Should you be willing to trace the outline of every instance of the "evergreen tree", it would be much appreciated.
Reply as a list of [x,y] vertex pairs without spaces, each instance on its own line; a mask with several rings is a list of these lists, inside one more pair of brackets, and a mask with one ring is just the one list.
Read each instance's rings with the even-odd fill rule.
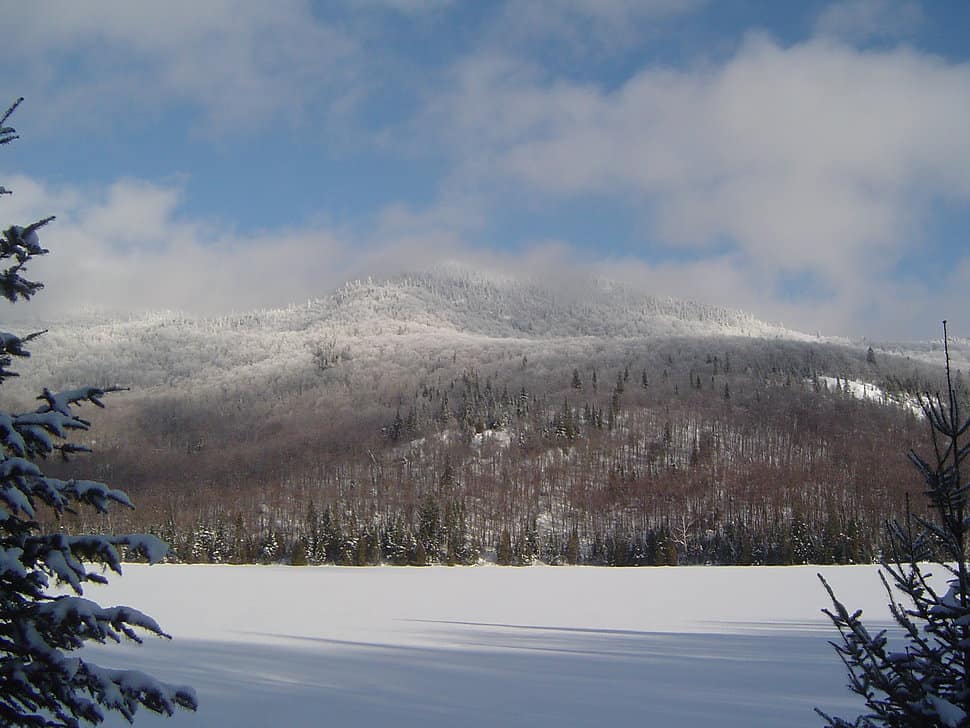
[[202,522],[197,525],[193,532],[193,538],[190,550],[190,563],[209,563],[214,537],[213,533],[207,523]]
[[319,532],[326,561],[336,564],[341,564],[343,548],[343,530],[339,518],[329,504],[321,515]]
[[390,426],[384,429],[391,442],[398,442],[401,438],[405,430],[405,423],[401,416],[400,407],[398,405],[395,416]]
[[395,520],[393,526],[384,529],[382,551],[387,562],[396,565],[406,565],[409,560],[414,538],[404,524],[403,518],[399,516]]
[[294,566],[304,566],[308,565],[308,554],[305,542],[301,539],[297,539],[294,545],[290,563]]
[[323,563],[326,559],[325,545],[320,533],[320,521],[316,506],[313,501],[310,501],[305,518],[304,531],[304,538],[307,548],[307,558],[309,563],[314,564],[318,564]]
[[367,566],[369,563],[370,548],[369,547],[369,535],[364,531],[357,540],[353,565],[360,566]]
[[414,436],[418,430],[418,419],[413,406],[409,411],[408,415],[405,421],[405,432],[409,438]]
[[368,565],[380,565],[382,561],[381,542],[376,527],[367,531],[367,542],[368,546],[367,561]]
[[563,544],[561,536],[551,532],[547,534],[540,551],[540,560],[544,563],[548,565],[556,566],[561,564],[563,559]]
[[356,565],[358,562],[358,546],[362,538],[362,531],[358,524],[356,513],[352,510],[348,510],[347,515],[347,520],[343,525],[341,531],[342,537],[339,542],[339,553],[337,563],[341,565]]
[[214,530],[212,546],[209,556],[211,563],[219,564],[229,562],[232,557],[232,548],[225,523],[219,522]]
[[411,563],[415,566],[426,566],[428,562],[427,555],[424,545],[418,540],[415,547],[413,559]]
[[274,530],[269,529],[264,535],[259,545],[259,551],[258,558],[260,563],[267,564],[276,562],[279,558],[280,547],[277,535]]
[[446,549],[446,561],[449,565],[458,564],[466,564],[471,562],[471,550],[468,544],[468,535],[465,510],[464,505],[458,501],[450,501],[445,510],[444,531],[447,544]]
[[513,556],[511,537],[508,528],[504,528],[499,538],[496,548],[496,563],[499,565],[511,565]]
[[578,531],[574,528],[570,534],[566,547],[565,554],[566,564],[575,565],[579,563],[580,555],[580,547]]
[[440,561],[442,549],[442,523],[441,510],[437,500],[430,492],[425,498],[421,508],[418,532],[418,542],[423,548],[428,561]]
[[806,522],[797,513],[793,516],[790,526],[787,541],[786,557],[788,557],[786,563],[795,564],[806,564],[814,560],[815,552],[809,528]]
[[[0,413],[0,658],[0,725],[53,728],[75,726],[81,721],[96,724],[103,722],[106,712],[118,712],[130,721],[140,706],[170,716],[178,706],[195,710],[197,700],[191,688],[167,686],[140,672],[104,669],[82,657],[67,656],[87,643],[141,639],[138,630],[167,637],[155,620],[129,607],[104,608],[82,596],[86,583],[105,583],[104,568],[121,574],[121,548],[140,554],[153,563],[164,559],[168,547],[153,535],[81,536],[43,532],[38,519],[43,511],[59,516],[85,507],[104,514],[112,504],[133,507],[125,493],[98,482],[71,479],[67,481],[45,476],[37,462],[56,452],[65,457],[88,449],[65,441],[71,431],[88,431],[91,423],[74,413],[74,408],[86,402],[102,408],[102,397],[113,389],[86,387],[60,392],[43,389],[40,406],[33,413]],[[27,262],[48,252],[40,246],[37,232],[54,218],[46,218],[25,227],[13,225],[0,234],[0,264],[8,264],[0,273],[0,294],[11,302],[30,299],[43,285],[22,277]],[[14,357],[29,357],[25,344],[40,334],[18,335],[0,332],[0,382],[17,375],[9,369]],[[0,119],[0,146],[18,137],[6,123],[21,100],[16,101]],[[69,586],[73,594],[52,594],[47,590],[50,579]]]
[[[880,575],[890,600],[889,608],[905,639],[905,650],[891,650],[885,629],[871,635],[860,619],[861,611],[849,612],[820,575],[834,608],[826,611],[841,635],[842,643],[832,643],[849,672],[849,689],[864,698],[870,712],[851,723],[818,711],[831,727],[914,726],[966,728],[970,725],[970,572],[967,551],[970,528],[966,461],[970,456],[970,419],[961,422],[958,402],[952,382],[945,320],[944,341],[946,356],[947,397],[922,397],[923,409],[930,427],[933,456],[929,461],[912,451],[909,456],[926,485],[933,518],[923,518],[908,512],[906,524],[893,523],[889,533],[892,558],[883,560]],[[932,583],[923,563],[932,559],[950,578],[942,594]],[[892,586],[905,597],[906,605],[895,598]]]
[[539,554],[539,545],[537,525],[535,517],[529,519],[525,526],[521,531],[513,550],[513,556],[515,561],[520,565],[529,565],[533,563]]
[[252,556],[250,543],[245,526],[245,522],[241,514],[237,514],[234,521],[231,537],[231,563],[247,563],[251,562]]

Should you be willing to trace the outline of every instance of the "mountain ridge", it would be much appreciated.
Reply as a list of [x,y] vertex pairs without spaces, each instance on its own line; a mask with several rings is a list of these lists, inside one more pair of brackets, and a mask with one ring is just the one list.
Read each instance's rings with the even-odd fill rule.
[[[219,318],[161,314],[92,326],[56,327],[38,341],[19,381],[26,402],[41,386],[126,385],[133,390],[99,413],[96,453],[83,461],[91,477],[123,480],[142,505],[127,527],[162,534],[183,560],[302,560],[342,563],[472,563],[486,553],[498,563],[559,563],[582,554],[583,563],[791,563],[874,558],[880,526],[903,508],[909,465],[901,454],[919,440],[922,425],[912,405],[916,393],[939,390],[941,369],[878,351],[870,358],[865,343],[844,344],[758,325],[753,317],[710,307],[653,299],[614,286],[557,288],[529,283],[430,273],[389,282],[359,281],[305,305]],[[451,519],[446,547],[437,535],[443,517]],[[339,516],[341,536],[324,535]]]
[[[297,305],[222,316],[198,316],[172,311],[133,315],[126,319],[89,314],[63,321],[37,322],[49,332],[33,344],[37,357],[21,369],[25,375],[15,388],[25,394],[53,381],[55,385],[89,382],[147,387],[212,383],[237,375],[253,381],[261,376],[299,376],[301,371],[327,368],[340,361],[386,357],[431,359],[468,346],[515,350],[517,356],[560,352],[565,358],[576,352],[622,347],[624,343],[678,338],[699,339],[734,338],[837,346],[864,351],[871,344],[878,355],[889,354],[939,366],[944,358],[938,341],[883,345],[868,341],[811,335],[762,321],[743,311],[682,300],[649,296],[611,280],[587,278],[556,286],[529,279],[443,264],[435,269],[406,273],[377,282],[371,279],[349,281],[328,296]],[[970,340],[951,340],[951,353],[956,369],[970,365]]]

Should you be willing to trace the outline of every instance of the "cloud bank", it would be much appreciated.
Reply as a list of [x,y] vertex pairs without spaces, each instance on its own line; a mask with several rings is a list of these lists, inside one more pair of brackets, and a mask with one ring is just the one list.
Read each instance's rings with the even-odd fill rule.
[[[905,48],[888,51],[861,51],[823,37],[785,48],[764,35],[754,35],[726,64],[681,70],[645,68],[614,90],[521,74],[521,66],[503,57],[474,57],[455,73],[451,91],[429,112],[441,118],[432,128],[449,128],[452,143],[483,190],[510,189],[563,203],[595,194],[622,199],[639,214],[648,232],[643,245],[656,256],[641,268],[677,278],[680,290],[715,288],[734,301],[753,301],[755,291],[776,289],[775,309],[785,311],[787,298],[804,298],[820,325],[846,331],[871,308],[884,305],[886,287],[905,289],[930,308],[942,298],[938,281],[901,281],[897,267],[911,255],[941,255],[922,234],[943,202],[965,207],[970,200],[970,139],[965,132],[965,120],[970,117],[970,66],[949,64]],[[783,290],[793,278],[808,283],[798,291]],[[760,314],[772,308],[770,299],[760,301]],[[967,265],[967,248],[963,248],[959,266]],[[675,263],[685,255],[694,262]],[[477,141],[465,154],[468,139]]]

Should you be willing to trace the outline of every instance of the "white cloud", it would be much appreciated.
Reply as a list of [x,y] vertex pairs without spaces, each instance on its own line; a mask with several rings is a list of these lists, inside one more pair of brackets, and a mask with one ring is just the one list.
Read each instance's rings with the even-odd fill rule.
[[208,221],[186,221],[179,218],[177,205],[182,190],[135,180],[121,180],[102,190],[52,189],[24,177],[7,180],[15,195],[3,199],[5,218],[25,224],[54,212],[58,218],[41,232],[41,242],[51,253],[32,262],[27,276],[45,282],[45,290],[22,309],[20,305],[12,313],[36,317],[66,315],[79,310],[100,309],[116,312],[168,309],[215,313],[279,306],[326,294],[345,279],[355,263],[354,249],[325,228],[269,230],[236,235]]
[[[327,295],[349,279],[390,277],[402,272],[426,270],[443,261],[458,260],[488,267],[501,257],[488,250],[473,250],[454,231],[467,211],[445,208],[418,213],[400,205],[386,209],[374,236],[356,236],[317,225],[240,233],[222,228],[215,220],[186,219],[178,207],[184,193],[179,187],[158,185],[142,180],[120,180],[101,188],[54,187],[23,176],[3,180],[15,194],[0,199],[5,220],[24,225],[54,213],[58,219],[41,231],[41,243],[51,254],[32,260],[26,277],[44,282],[45,288],[32,301],[7,310],[8,318],[56,318],[93,310],[120,313],[160,310],[178,310],[208,315],[280,307]],[[520,268],[516,256],[507,256],[509,270]]]
[[354,5],[364,8],[389,9],[410,16],[439,12],[445,10],[454,5],[454,0],[353,0]]
[[4,12],[5,26],[12,29],[4,43],[8,53],[23,69],[33,97],[45,99],[51,115],[61,123],[95,111],[103,124],[105,110],[163,109],[174,103],[187,103],[202,108],[210,121],[218,125],[248,125],[272,119],[299,120],[313,101],[337,98],[346,93],[355,74],[356,45],[348,36],[316,19],[309,4],[300,0],[269,3],[236,2],[232,0],[173,0],[163,3],[134,3],[123,0],[96,0],[82,4],[66,0],[41,0],[13,5]]
[[524,3],[512,0],[505,5],[503,14],[492,33],[492,42],[526,48],[535,43],[548,41],[556,44],[558,52],[587,54],[610,55],[643,43],[660,31],[659,23],[691,14],[707,4],[707,0],[533,0]]
[[[216,314],[282,306],[326,295],[347,280],[372,276],[378,279],[451,261],[516,277],[533,278],[561,288],[564,295],[583,290],[590,276],[602,276],[654,295],[694,300],[746,310],[764,319],[811,333],[927,338],[944,315],[955,319],[968,307],[964,282],[970,278],[970,254],[957,261],[945,280],[877,286],[858,270],[860,285],[840,288],[829,297],[806,301],[790,300],[762,278],[743,253],[721,253],[684,261],[649,262],[637,257],[597,257],[564,241],[537,241],[513,251],[470,245],[456,231],[458,210],[446,208],[416,213],[405,208],[388,209],[374,237],[358,238],[319,226],[235,234],[210,221],[184,219],[179,212],[180,188],[124,179],[101,189],[52,188],[24,177],[4,180],[16,193],[2,200],[6,219],[24,224],[55,212],[59,218],[41,233],[42,242],[52,253],[33,262],[27,276],[45,282],[46,288],[32,302],[8,310],[7,317],[54,318],[94,309],[120,313],[167,309]],[[863,321],[853,319],[856,312],[870,308],[880,315]],[[954,331],[959,334],[966,329],[956,320]]]
[[866,41],[882,39],[894,39],[909,36],[918,29],[923,20],[923,12],[919,3],[911,0],[843,0],[827,7],[820,15],[816,24],[817,34],[855,41]]
[[[743,284],[774,292],[787,277],[809,275],[833,293],[841,307],[829,320],[843,332],[888,282],[891,267],[919,244],[921,227],[936,201],[970,204],[970,139],[965,132],[965,120],[970,117],[970,68],[905,49],[868,53],[822,38],[786,48],[762,36],[751,36],[724,66],[701,65],[685,70],[645,68],[613,91],[590,84],[545,80],[540,73],[526,73],[511,59],[491,54],[471,58],[454,76],[454,86],[428,112],[438,128],[450,129],[454,153],[487,195],[511,188],[518,200],[528,193],[559,201],[581,200],[587,194],[624,199],[642,214],[652,241],[702,254],[707,247],[728,245],[748,273]],[[744,300],[742,281],[734,276],[736,300]]]
[[72,204],[72,211],[81,217],[75,223],[80,227],[98,236],[101,240],[122,250],[128,250],[149,245],[165,245],[169,240],[181,238],[193,234],[192,228],[173,222],[173,215],[182,195],[178,188],[161,187],[138,180],[121,180],[110,185],[103,191],[102,199],[96,200],[88,207],[78,207]]

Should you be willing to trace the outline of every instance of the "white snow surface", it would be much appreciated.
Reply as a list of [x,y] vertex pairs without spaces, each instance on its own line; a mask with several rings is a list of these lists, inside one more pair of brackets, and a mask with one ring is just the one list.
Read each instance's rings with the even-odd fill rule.
[[476,433],[472,437],[471,442],[472,446],[478,448],[482,447],[485,443],[495,443],[498,447],[506,448],[510,446],[511,442],[511,435],[507,430],[495,429],[487,429],[482,432]]
[[828,376],[818,377],[830,391],[840,387],[846,389],[849,396],[861,400],[872,401],[880,404],[896,406],[906,410],[919,417],[923,417],[923,411],[917,398],[905,394],[901,395],[891,395],[877,385],[859,380],[851,380]]
[[[688,726],[818,726],[815,705],[832,714],[855,718],[864,706],[846,690],[844,670],[827,641],[838,636],[820,610],[829,605],[815,573],[822,572],[849,609],[863,608],[869,627],[886,626],[890,617],[875,567],[701,567],[618,569],[587,567],[337,567],[126,565],[124,577],[84,592],[102,604],[129,604],[152,615],[175,640],[148,639],[144,645],[88,647],[85,655],[106,667],[128,667],[146,671],[167,682],[194,685],[200,701],[199,711],[166,719],[141,711],[136,726],[209,727],[319,726],[420,728],[519,726],[535,728],[625,725]],[[106,726],[128,725],[120,718],[110,718]]]

